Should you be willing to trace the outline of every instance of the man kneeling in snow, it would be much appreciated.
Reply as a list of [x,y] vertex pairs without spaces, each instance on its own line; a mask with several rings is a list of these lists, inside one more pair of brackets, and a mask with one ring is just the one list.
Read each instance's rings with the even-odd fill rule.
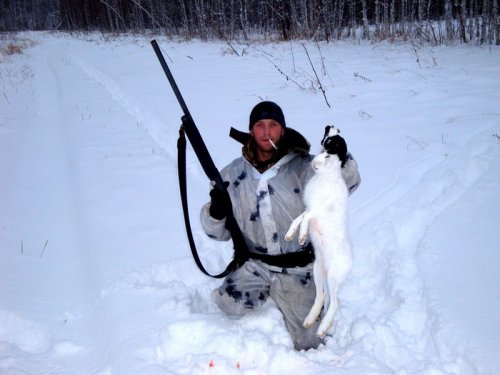
[[[250,259],[244,265],[227,276],[222,285],[213,292],[214,301],[228,315],[238,317],[262,306],[269,296],[273,299],[282,313],[296,350],[305,350],[318,347],[323,340],[316,336],[319,321],[307,329],[303,327],[303,322],[315,299],[315,288],[312,267],[314,258],[312,246],[307,242],[302,247],[295,241],[285,241],[284,237],[293,219],[302,213],[305,209],[301,196],[306,184],[314,172],[310,165],[312,158],[309,153],[310,145],[303,136],[291,128],[287,128],[282,110],[276,103],[266,101],[258,104],[251,111],[249,125],[250,134],[242,149],[243,156],[236,159],[221,171],[222,180],[229,182],[228,189],[235,217],[245,238],[250,254]],[[225,213],[229,205],[224,194],[215,188],[210,193],[211,201],[203,206],[201,213],[201,223],[207,235],[218,240],[230,240],[230,235],[225,226]],[[339,156],[346,161],[342,169],[342,173],[351,194],[361,182],[355,160],[348,154]]]

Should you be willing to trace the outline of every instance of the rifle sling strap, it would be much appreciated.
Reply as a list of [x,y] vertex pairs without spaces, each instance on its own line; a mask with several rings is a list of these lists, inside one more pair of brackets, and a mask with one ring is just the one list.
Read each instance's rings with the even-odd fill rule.
[[199,269],[206,275],[215,278],[222,278],[238,268],[238,262],[236,258],[232,260],[224,271],[216,275],[211,274],[204,268],[197,251],[191,228],[189,216],[187,197],[186,168],[186,139],[184,130],[182,126],[179,131],[179,136],[177,144],[178,152],[178,171],[179,185],[185,225],[188,239],[193,257]]

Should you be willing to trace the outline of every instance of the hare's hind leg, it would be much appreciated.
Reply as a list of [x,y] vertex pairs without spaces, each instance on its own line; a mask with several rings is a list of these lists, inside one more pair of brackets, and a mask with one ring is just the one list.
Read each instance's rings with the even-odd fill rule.
[[304,327],[308,328],[312,326],[320,314],[325,300],[325,296],[324,287],[325,289],[326,276],[325,269],[323,265],[323,261],[317,252],[315,261],[313,267],[314,280],[316,288],[316,293],[315,300],[308,315],[306,317],[303,323]]
[[334,319],[338,306],[338,302],[336,297],[339,284],[337,279],[330,275],[326,276],[328,285],[329,301],[328,308],[325,314],[317,331],[317,336],[323,337],[327,334],[333,323]]

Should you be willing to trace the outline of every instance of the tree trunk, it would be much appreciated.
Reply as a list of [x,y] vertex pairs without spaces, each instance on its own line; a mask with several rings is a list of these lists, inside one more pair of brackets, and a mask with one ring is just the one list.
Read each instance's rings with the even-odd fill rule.
[[498,0],[494,0],[493,9],[493,19],[495,23],[495,43],[497,46],[500,45],[500,17],[499,2]]
[[337,11],[336,20],[337,20],[336,24],[337,32],[336,30],[337,38],[337,39],[341,39],[344,25],[343,19],[343,15],[345,6],[345,0],[339,0],[338,13]]
[[446,34],[447,40],[451,41],[454,37],[453,26],[452,7],[451,0],[445,0],[444,9],[445,16]]
[[395,1],[397,0],[392,0],[391,4],[390,15],[390,22],[389,20],[391,31],[391,36],[395,36],[396,32],[395,27],[396,29],[396,14]]
[[363,28],[363,39],[370,39],[369,30],[369,26],[367,8],[367,4],[366,0],[362,0],[362,14],[363,20],[362,18]]
[[389,18],[389,7],[388,0],[383,0],[382,6],[383,4],[382,22],[382,26],[384,37],[385,38],[389,35],[390,31]]
[[461,2],[459,8],[460,31],[460,35],[463,42],[467,44],[466,31],[466,0],[461,0]]
[[380,38],[381,30],[380,26],[381,24],[381,7],[380,0],[375,0],[375,20],[374,18],[375,26],[375,32],[376,38]]
[[356,26],[355,11],[356,5],[355,7],[355,2],[356,1],[353,0],[349,1],[349,35],[351,35],[354,39],[356,36]]
[[483,0],[482,16],[481,25],[481,30],[480,43],[482,44],[486,42],[487,40],[487,32],[488,28],[487,27],[489,19],[488,14],[489,16],[488,7],[488,0]]

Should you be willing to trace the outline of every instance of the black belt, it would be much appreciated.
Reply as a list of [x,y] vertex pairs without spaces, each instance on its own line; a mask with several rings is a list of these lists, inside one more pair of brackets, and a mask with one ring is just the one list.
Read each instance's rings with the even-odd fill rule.
[[275,266],[283,268],[304,267],[314,261],[314,251],[312,245],[308,244],[304,249],[299,251],[285,254],[273,255],[251,252],[248,253],[249,258],[261,261],[271,266]]

